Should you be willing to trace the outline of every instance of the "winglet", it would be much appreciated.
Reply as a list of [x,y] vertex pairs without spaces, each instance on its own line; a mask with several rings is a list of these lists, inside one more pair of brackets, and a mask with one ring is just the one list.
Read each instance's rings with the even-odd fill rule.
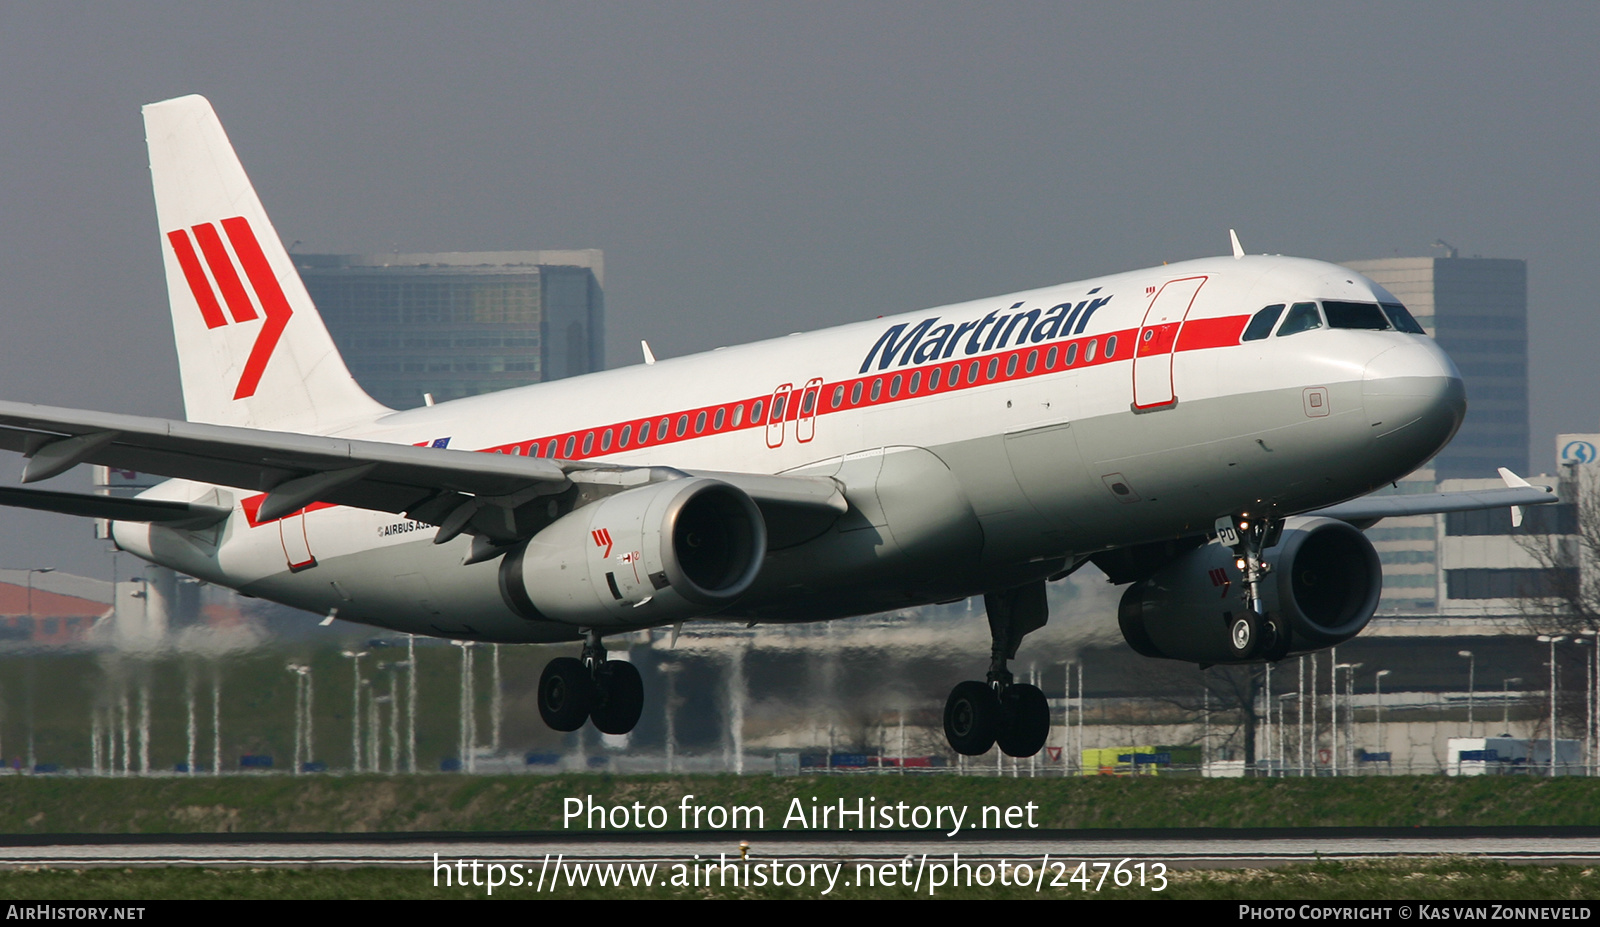
[[1232,256],[1236,259],[1243,257],[1245,253],[1235,230],[1230,228],[1229,233],[1232,250]]
[[[1508,487],[1514,488],[1532,487],[1528,482],[1507,468],[1501,467],[1497,471]],[[1511,506],[1512,527],[1520,527],[1523,520],[1524,511],[1522,506]]]
[[641,346],[644,358],[645,365],[652,365],[657,361],[647,341],[641,340]]

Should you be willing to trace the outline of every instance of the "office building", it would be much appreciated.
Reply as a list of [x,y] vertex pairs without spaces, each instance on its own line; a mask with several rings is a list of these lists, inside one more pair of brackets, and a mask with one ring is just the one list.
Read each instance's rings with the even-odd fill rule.
[[362,255],[293,255],[299,273],[356,380],[377,400],[395,409],[422,406],[429,397],[442,401],[604,369],[603,256],[599,250],[553,251]]

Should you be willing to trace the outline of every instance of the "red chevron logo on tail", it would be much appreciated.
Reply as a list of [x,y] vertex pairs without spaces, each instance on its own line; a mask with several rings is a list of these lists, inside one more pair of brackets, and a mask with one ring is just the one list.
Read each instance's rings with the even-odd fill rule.
[[[247,357],[233,399],[252,397],[293,312],[247,219],[241,216],[172,231],[166,234],[208,329],[249,322],[264,314],[265,320]],[[245,286],[245,279],[254,293],[254,302]],[[225,304],[233,323],[222,311]]]

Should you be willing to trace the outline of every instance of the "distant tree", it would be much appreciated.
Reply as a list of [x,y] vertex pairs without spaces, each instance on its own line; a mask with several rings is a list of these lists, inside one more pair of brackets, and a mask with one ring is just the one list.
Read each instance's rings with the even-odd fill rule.
[[[1587,690],[1588,666],[1600,627],[1600,466],[1579,465],[1559,486],[1562,503],[1525,510],[1523,526],[1511,529],[1516,542],[1536,565],[1517,591],[1517,601],[1529,634],[1563,636],[1570,642],[1581,638],[1590,642],[1586,648],[1560,644],[1555,648],[1558,673],[1558,717],[1562,727],[1575,734],[1586,730],[1589,712]],[[1529,688],[1539,688],[1540,679],[1529,679],[1523,684]],[[1538,724],[1541,729],[1548,714],[1548,701]],[[1534,736],[1549,736],[1547,730]]]
[[1150,685],[1154,698],[1176,709],[1187,724],[1206,725],[1208,716],[1213,738],[1221,735],[1222,743],[1241,753],[1247,770],[1254,770],[1257,757],[1256,740],[1262,719],[1259,704],[1265,680],[1264,666],[1258,665],[1213,666],[1205,669],[1185,664],[1179,670],[1172,661],[1148,660],[1147,665],[1151,684],[1159,678],[1160,685]]
[[1580,466],[1574,478],[1561,481],[1562,504],[1525,510],[1523,526],[1511,530],[1516,541],[1538,567],[1516,590],[1520,609],[1531,634],[1569,635],[1591,634],[1600,624],[1600,556],[1600,468]]

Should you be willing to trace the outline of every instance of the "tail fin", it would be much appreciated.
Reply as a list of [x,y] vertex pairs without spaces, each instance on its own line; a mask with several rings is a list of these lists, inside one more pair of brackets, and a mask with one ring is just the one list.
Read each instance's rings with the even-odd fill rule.
[[323,434],[346,424],[374,418],[389,411],[367,395],[351,377],[207,99],[196,95],[150,104],[143,111],[187,419],[191,421]]

